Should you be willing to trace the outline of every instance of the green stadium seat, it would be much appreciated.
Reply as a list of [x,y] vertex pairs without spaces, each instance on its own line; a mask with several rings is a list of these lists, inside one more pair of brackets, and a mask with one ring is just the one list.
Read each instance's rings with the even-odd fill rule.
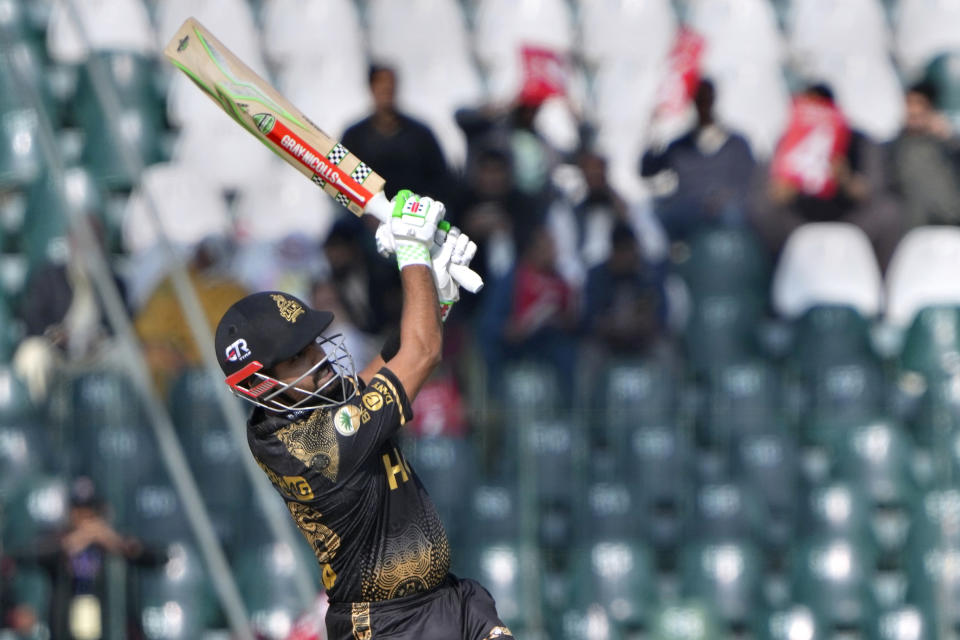
[[960,122],[960,52],[953,51],[940,54],[928,64],[925,75],[937,86],[939,95],[937,107],[950,114],[955,122]]
[[158,74],[156,59],[131,51],[109,50],[97,50],[91,54],[86,63],[81,67],[77,82],[76,94],[74,100],[76,117],[81,126],[93,120],[102,119],[104,109],[99,100],[96,91],[95,73],[99,70],[109,81],[109,87],[113,90],[121,108],[135,108],[142,109],[147,119],[156,129],[162,127],[165,120],[163,109],[164,97],[156,81]]
[[22,379],[9,366],[0,366],[0,422],[18,424],[33,424],[38,418],[38,409],[30,399],[26,386]]
[[721,481],[703,483],[696,490],[694,512],[691,525],[698,537],[711,540],[734,539],[751,539],[760,537],[766,526],[765,515],[762,504],[753,488],[739,483],[721,480]]
[[462,438],[436,436],[408,439],[403,448],[404,455],[432,498],[440,514],[449,538],[453,541],[459,541],[463,536],[466,525],[467,503],[463,499],[463,487],[472,486],[477,478],[477,455],[470,439]]
[[757,616],[757,622],[754,634],[756,640],[813,640],[819,638],[827,637],[821,623],[810,608],[802,605],[792,605],[787,608],[774,610],[765,615]]
[[929,491],[914,503],[907,546],[911,554],[919,554],[925,549],[940,547],[960,547],[960,489],[952,486]]
[[583,467],[586,443],[580,425],[570,419],[556,418],[537,420],[516,430],[521,477],[525,474],[532,474],[533,484],[538,499],[543,502],[560,502],[572,505],[577,488],[583,480],[585,474]]
[[608,481],[591,481],[581,488],[577,507],[578,539],[585,541],[609,538],[633,537],[641,526],[641,517],[634,502],[634,496],[630,486],[622,480],[613,479]]
[[917,373],[928,379],[940,379],[960,373],[960,306],[934,306],[922,309],[917,313],[906,334],[899,358],[899,371]]
[[697,233],[690,241],[689,258],[677,267],[694,298],[700,298],[708,295],[749,293],[765,297],[769,285],[772,269],[769,253],[753,232],[744,228],[720,227],[709,227]]
[[825,305],[809,308],[794,324],[794,336],[790,357],[791,366],[803,375],[814,375],[825,367],[870,359],[873,355],[869,323],[855,308],[841,305]]
[[[249,615],[254,632],[268,638],[283,638],[289,632],[293,622],[302,612],[305,606],[297,589],[294,577],[298,564],[308,566],[313,576],[319,576],[319,571],[313,570],[317,563],[306,544],[292,548],[284,544],[274,542],[241,550],[233,563],[236,580]],[[319,577],[315,586],[319,588]]]
[[921,448],[934,453],[938,452],[950,442],[952,436],[960,431],[960,388],[955,379],[945,379],[941,380],[928,380],[915,412],[908,418],[908,425],[914,442]]
[[192,531],[186,517],[186,512],[174,487],[163,477],[158,477],[148,482],[143,482],[125,490],[125,502],[118,514],[119,527],[150,544],[164,544],[177,541],[192,540]]
[[[469,493],[467,501],[468,511],[465,518],[466,528],[464,532],[462,547],[455,547],[452,559],[454,572],[469,575],[471,556],[470,549],[499,544],[513,545],[520,537],[519,514],[516,492],[512,486],[485,482],[476,485]],[[465,553],[458,553],[461,548]]]
[[885,612],[880,616],[877,626],[877,640],[932,640],[937,637],[931,621],[919,607],[906,605],[891,611]]
[[519,423],[533,418],[549,416],[557,412],[561,401],[561,396],[557,374],[553,368],[545,364],[532,362],[506,363],[501,378],[500,390],[504,408]]
[[654,640],[715,640],[722,637],[720,624],[708,603],[704,603],[700,601],[684,601],[673,603],[666,603],[660,606],[655,613],[652,631],[650,637]]
[[42,471],[47,468],[49,461],[45,435],[37,425],[31,424],[0,422],[0,503],[21,487],[23,482],[30,477],[31,472]]
[[548,622],[555,622],[559,625],[559,629],[554,629],[552,625],[548,624],[548,637],[564,640],[578,640],[584,638],[589,638],[597,640],[619,640],[631,637],[619,632],[617,625],[611,620],[607,611],[599,606],[593,606],[585,610],[578,608],[566,608],[559,621],[553,619]]
[[910,553],[907,562],[907,601],[918,606],[937,628],[949,629],[954,638],[960,630],[960,548],[953,546],[935,546]]
[[763,319],[764,305],[762,298],[736,294],[716,294],[693,300],[687,324],[683,331],[683,341],[688,364],[696,374],[703,375],[715,368],[754,359],[760,351],[758,340],[758,326]]
[[[47,571],[39,567],[22,563],[17,566],[14,574],[7,585],[7,593],[3,593],[4,599],[9,605],[21,605],[30,607],[42,622],[49,617],[50,603],[54,586]],[[41,624],[36,637],[43,637],[43,632],[48,631],[45,624]],[[20,640],[21,636],[14,636],[9,640]],[[0,630],[0,638],[4,637]]]
[[[107,189],[118,190],[131,190],[138,182],[137,165],[147,166],[158,162],[162,159],[161,146],[161,130],[151,118],[148,109],[133,106],[124,108],[122,112],[111,118],[99,117],[84,123],[84,142],[81,154],[81,162],[88,167],[98,182]],[[131,162],[125,149],[129,149],[138,161]]]
[[212,378],[203,371],[187,371],[174,381],[171,387],[168,405],[189,464],[218,534],[225,543],[233,544],[238,522],[242,520],[253,490],[244,467],[244,456],[249,455],[244,433],[242,444],[238,442],[227,423],[216,395],[217,385],[223,385],[222,380]]
[[6,189],[15,188],[22,188],[30,184],[40,175],[43,164],[40,149],[39,133],[40,119],[37,110],[31,107],[21,107],[17,108],[0,108],[0,188]]
[[524,574],[525,561],[521,547],[516,543],[503,542],[471,547],[467,550],[466,566],[468,570],[464,573],[479,581],[489,592],[495,600],[498,612],[503,622],[517,634],[524,628],[533,605],[531,590]]
[[632,430],[641,425],[662,423],[671,420],[677,414],[679,405],[679,386],[675,376],[669,368],[658,361],[638,360],[615,360],[603,369],[592,392],[593,416],[602,416],[600,427],[605,443],[615,447],[625,446]]
[[163,566],[156,568],[136,568],[137,601],[136,605],[142,627],[147,638],[162,640],[190,640],[201,637],[204,630],[222,625],[221,614],[201,557],[193,546],[184,542],[176,542],[167,546],[168,561]]
[[737,471],[735,479],[746,486],[755,488],[758,498],[764,507],[766,524],[762,536],[763,543],[775,549],[784,551],[794,538],[798,520],[800,483],[800,471],[799,452],[795,435],[788,430],[765,431],[741,440],[736,449],[733,468]]
[[657,578],[655,560],[651,549],[629,538],[609,537],[580,548],[575,557],[573,570],[574,598],[572,603],[575,608],[585,611],[596,605],[603,607],[612,626],[627,636],[649,628],[652,604],[656,599]]
[[762,602],[762,582],[764,570],[762,554],[759,549],[749,542],[729,540],[714,542],[700,542],[682,548],[680,560],[680,591],[685,596],[711,602],[718,617],[732,630],[748,630],[753,615]]
[[797,602],[808,605],[830,630],[863,630],[868,628],[877,611],[871,587],[875,569],[875,557],[871,549],[863,544],[862,540],[828,536],[815,536],[803,542],[796,547],[791,573],[793,595]]
[[845,430],[851,427],[887,414],[888,386],[881,366],[876,362],[865,360],[825,367],[804,383],[805,403],[800,424],[801,444],[831,447],[842,437]]
[[871,511],[863,488],[851,482],[836,480],[811,487],[806,493],[800,520],[803,525],[803,532],[807,535],[833,536],[866,541],[872,546],[874,542],[871,526]]
[[697,422],[698,443],[707,448],[723,449],[736,447],[741,438],[749,438],[758,433],[771,431],[784,424],[783,414],[784,400],[779,372],[771,364],[760,361],[753,361],[733,364],[715,369],[706,377],[703,407]]
[[1,540],[6,551],[15,551],[23,549],[44,535],[52,533],[65,524],[68,511],[68,489],[65,481],[61,477],[36,473],[31,473],[20,483],[20,487],[3,502],[3,517],[0,523]]
[[693,466],[693,446],[689,439],[675,427],[663,425],[637,428],[632,434],[629,447],[625,448],[622,468],[628,470],[628,479],[634,490],[634,500],[642,521],[641,531],[658,547],[675,547],[683,530],[690,507],[691,483],[690,477]]

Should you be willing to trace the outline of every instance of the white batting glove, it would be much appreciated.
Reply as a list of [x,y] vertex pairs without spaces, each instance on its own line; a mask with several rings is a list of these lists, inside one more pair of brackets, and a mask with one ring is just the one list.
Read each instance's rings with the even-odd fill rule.
[[445,216],[445,205],[431,198],[418,196],[407,190],[402,190],[395,196],[393,215],[390,221],[390,231],[393,237],[399,269],[412,265],[431,266],[430,248],[432,247],[438,224]]
[[460,288],[457,282],[450,274],[450,265],[461,265],[467,268],[478,250],[476,244],[456,227],[449,227],[445,230],[442,223],[438,236],[443,235],[443,239],[438,251],[433,254],[433,271],[435,283],[441,308],[441,319],[445,321],[454,303],[458,301]]

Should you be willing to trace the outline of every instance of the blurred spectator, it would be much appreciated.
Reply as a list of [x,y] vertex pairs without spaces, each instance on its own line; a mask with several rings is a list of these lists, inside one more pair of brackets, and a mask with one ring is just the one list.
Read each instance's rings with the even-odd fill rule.
[[895,201],[884,189],[888,182],[885,173],[883,149],[858,131],[852,131],[836,104],[831,89],[825,85],[813,85],[795,99],[792,120],[779,144],[772,163],[764,205],[756,209],[755,225],[773,251],[778,252],[794,228],[808,222],[845,221],[860,227],[871,240],[880,265],[885,268],[902,233],[901,215]]
[[632,355],[649,353],[664,334],[666,315],[666,301],[662,282],[658,282],[652,270],[645,264],[637,239],[628,225],[620,223],[611,231],[612,250],[608,259],[589,270],[584,290],[583,325],[589,342],[607,355]]
[[[82,476],[75,479],[71,488],[69,517],[65,528],[37,540],[27,548],[8,551],[8,557],[19,567],[38,567],[48,574],[51,582],[49,621],[50,637],[67,640],[88,640],[102,637],[110,613],[108,609],[110,602],[106,597],[106,564],[109,556],[116,556],[135,566],[156,567],[166,562],[166,553],[146,548],[140,540],[120,534],[109,524],[103,503],[89,477]],[[141,638],[137,616],[128,616],[128,637]],[[30,613],[19,606],[14,611],[22,624],[31,619]],[[42,614],[33,611],[34,618]]]
[[[20,317],[25,327],[25,336],[14,355],[13,364],[16,371],[26,381],[31,397],[36,401],[45,398],[51,377],[60,366],[96,361],[108,353],[110,331],[99,295],[83,261],[79,246],[78,231],[74,226],[69,233],[69,249],[65,262],[52,261],[38,266],[29,278],[20,310]],[[86,218],[102,247],[104,239],[104,228],[98,217],[91,215]],[[112,277],[121,297],[125,299],[125,286],[115,273]]]
[[[203,362],[175,288],[172,276],[167,276],[154,290],[135,317],[135,329],[143,345],[147,361],[159,391],[165,394],[170,382],[186,368],[201,366]],[[227,273],[230,249],[228,240],[218,237],[210,237],[197,245],[187,268],[189,280],[194,288],[211,332],[215,329],[216,323],[229,306],[248,293],[245,287]]]
[[370,362],[379,353],[379,341],[372,335],[360,330],[353,322],[343,303],[340,292],[332,280],[327,276],[317,278],[313,281],[309,298],[310,306],[316,309],[322,309],[332,312],[334,316],[333,322],[327,330],[330,335],[338,333],[343,335],[346,348],[351,355],[355,363]]
[[386,181],[386,193],[391,199],[399,189],[407,189],[445,201],[448,196],[448,171],[442,151],[434,135],[426,125],[398,111],[396,104],[396,72],[389,67],[374,65],[369,69],[369,84],[374,104],[374,111],[371,115],[349,127],[344,134],[341,141],[344,146],[374,168]]
[[912,86],[906,94],[906,122],[903,130],[890,146],[892,188],[903,200],[905,226],[909,228],[934,224],[957,224],[960,220],[960,137],[952,128],[948,118],[936,111],[937,89],[931,82],[921,82]]
[[520,192],[534,199],[538,206],[538,213],[544,211],[552,197],[551,175],[559,160],[557,152],[536,129],[534,124],[541,107],[547,96],[530,86],[524,86],[512,104],[505,108],[489,105],[478,108],[458,110],[455,115],[457,123],[466,135],[468,147],[467,174],[474,172],[474,164],[485,150],[498,149],[509,157],[513,183]]
[[558,200],[550,209],[548,216],[548,224],[556,242],[558,257],[558,268],[567,281],[582,287],[587,270],[606,261],[611,251],[611,235],[615,224],[628,221],[628,205],[613,189],[607,178],[607,159],[590,149],[583,149],[578,155],[578,162],[586,188],[585,196],[571,209]]
[[344,319],[361,331],[368,334],[380,334],[389,328],[399,326],[402,303],[402,293],[397,269],[391,262],[383,259],[377,254],[372,243],[372,234],[363,231],[362,222],[352,214],[343,216],[333,225],[323,245],[323,252],[330,269],[329,279],[336,289],[339,301],[346,313]]
[[419,437],[445,436],[450,437],[466,437],[469,427],[464,399],[452,366],[442,362],[424,384],[413,403],[414,417],[407,427],[408,432]]
[[545,359],[551,362],[561,374],[574,371],[576,359],[576,335],[578,323],[578,310],[576,293],[560,274],[556,267],[557,255],[554,240],[545,226],[539,226],[534,229],[523,245],[513,278],[512,306],[501,334],[509,359]]
[[688,237],[703,224],[718,220],[739,225],[747,219],[751,188],[755,179],[757,165],[746,139],[728,130],[716,120],[714,113],[716,94],[714,86],[709,80],[700,80],[694,95],[697,122],[693,129],[663,149],[652,148],[643,155],[640,165],[640,172],[643,177],[652,179],[655,196],[655,211],[671,240],[681,240]]

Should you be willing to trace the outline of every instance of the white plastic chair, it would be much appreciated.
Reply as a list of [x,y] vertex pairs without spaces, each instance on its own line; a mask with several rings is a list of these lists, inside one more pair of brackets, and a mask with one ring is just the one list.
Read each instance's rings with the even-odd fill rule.
[[823,65],[818,60],[853,54],[886,54],[890,49],[891,37],[883,6],[876,0],[792,0],[788,17],[789,44],[792,54],[802,69],[811,63],[816,69]]
[[814,306],[828,304],[850,305],[866,318],[874,318],[881,312],[883,297],[882,276],[870,240],[860,228],[848,223],[825,222],[807,224],[798,228],[789,236],[775,270],[772,287],[772,302],[775,310],[782,318],[795,319]]
[[[339,139],[347,127],[371,112],[372,104],[366,73],[328,61],[312,64],[304,61],[289,64],[281,71],[277,83],[278,91],[330,136]],[[330,87],[336,87],[337,100],[330,100]]]
[[355,3],[350,0],[269,0],[263,7],[263,44],[264,52],[270,61],[282,68],[289,64],[321,63],[326,65],[333,59],[343,66],[365,73],[366,61],[364,37]]
[[894,326],[905,329],[909,326],[917,312],[927,306],[942,304],[960,304],[960,228],[945,226],[917,227],[906,234],[897,247],[891,259],[886,278],[887,292],[886,321]]
[[913,77],[922,72],[925,65],[942,52],[960,50],[960,3],[956,0],[901,0],[898,5],[895,36],[897,56],[901,69],[906,77]]
[[780,67],[760,60],[732,65],[720,64],[715,67],[708,60],[705,72],[715,83],[717,96],[715,110],[718,120],[731,129],[745,136],[756,158],[763,159],[770,157],[782,134],[788,120],[790,107],[790,95]]
[[677,19],[669,0],[579,0],[580,49],[586,61],[592,66],[599,67],[612,60],[638,61],[643,62],[663,60],[671,49],[677,28]]
[[[129,51],[151,55],[156,55],[158,48],[157,38],[142,0],[100,0],[74,3],[81,17],[81,26],[92,47],[97,50],[116,50]],[[64,0],[57,0],[52,9],[47,34],[47,49],[52,59],[62,63],[75,64],[83,62],[89,53],[86,46],[86,41],[76,27],[72,11],[67,8]]]
[[234,207],[236,214],[236,234],[239,242],[273,242],[298,233],[317,242],[324,238],[333,222],[333,201],[320,189],[279,158],[271,158],[262,179],[248,183],[238,191]]
[[829,81],[835,92],[838,104],[852,126],[880,142],[891,141],[901,130],[905,115],[903,88],[889,55],[850,54],[837,64],[830,65],[821,76]]
[[131,254],[146,252],[158,245],[160,232],[156,227],[147,200],[148,195],[157,204],[162,231],[174,245],[190,247],[209,235],[231,234],[232,226],[225,200],[219,190],[201,175],[185,166],[169,163],[151,165],[142,173],[141,181],[131,194],[124,212],[121,226],[124,249]]
[[770,3],[764,0],[692,0],[688,18],[689,25],[707,40],[706,56],[707,60],[721,58],[724,64],[734,64],[744,61],[762,61],[779,65],[784,59],[785,45],[777,24],[776,15]]

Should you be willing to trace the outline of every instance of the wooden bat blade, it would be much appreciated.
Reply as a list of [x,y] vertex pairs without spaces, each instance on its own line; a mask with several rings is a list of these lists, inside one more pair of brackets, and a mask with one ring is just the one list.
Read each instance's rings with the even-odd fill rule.
[[355,214],[362,215],[374,196],[383,189],[384,179],[322,130],[237,57],[208,30],[194,18],[188,18],[164,49],[165,56],[187,76],[231,117],[264,144]]

